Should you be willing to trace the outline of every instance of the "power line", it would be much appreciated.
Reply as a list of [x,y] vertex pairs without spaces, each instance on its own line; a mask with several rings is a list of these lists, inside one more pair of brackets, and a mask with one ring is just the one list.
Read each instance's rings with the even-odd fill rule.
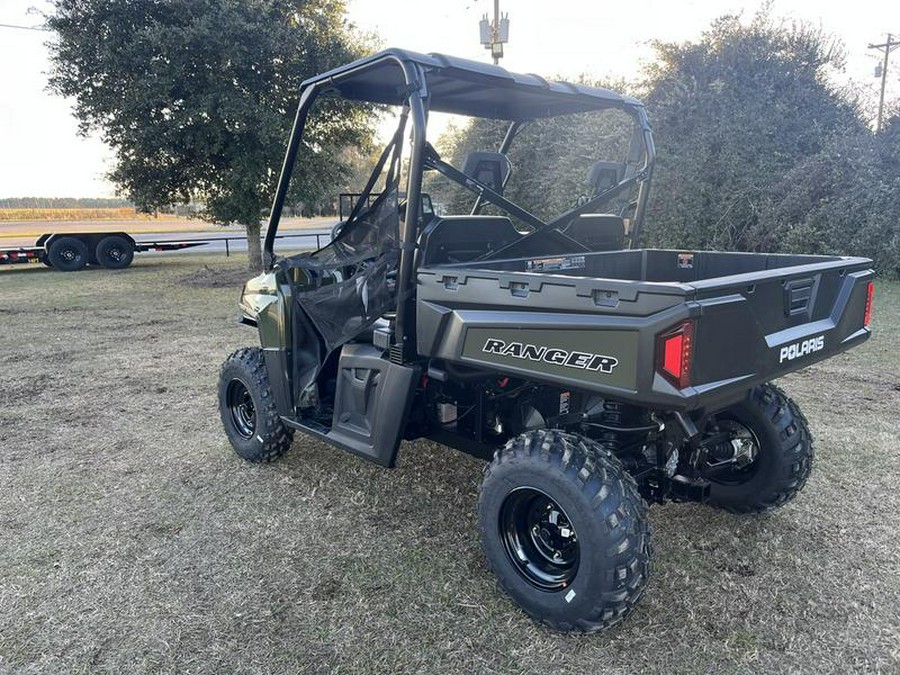
[[30,26],[25,26],[10,24],[0,23],[0,28],[4,28],[24,30],[44,32],[48,32],[48,29],[40,27]]

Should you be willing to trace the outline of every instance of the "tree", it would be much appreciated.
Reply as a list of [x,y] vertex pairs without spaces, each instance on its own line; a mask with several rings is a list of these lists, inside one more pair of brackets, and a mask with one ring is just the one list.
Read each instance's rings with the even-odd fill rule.
[[[261,269],[260,220],[271,201],[303,79],[363,55],[369,45],[346,23],[344,0],[171,0],[124,2],[113,0],[57,0],[46,24],[57,35],[52,45],[51,90],[75,99],[75,110],[82,132],[98,130],[115,152],[117,163],[109,178],[143,211],[194,200],[204,205],[203,218],[220,223],[238,222],[246,227],[251,269]],[[335,101],[307,127],[306,141],[315,150],[298,167],[291,194],[295,200],[314,203],[346,174],[347,167],[337,160],[344,146],[364,145],[371,134],[371,111],[357,106],[350,111]]]
[[745,26],[733,15],[717,20],[696,44],[658,44],[659,63],[650,71],[648,105],[654,123],[659,159],[646,232],[651,244],[663,246],[828,254],[863,255],[872,258],[878,270],[900,273],[900,174],[897,150],[898,125],[888,124],[881,135],[873,135],[854,92],[836,89],[830,84],[829,71],[842,66],[840,51],[832,39],[810,26],[774,24],[762,13]]
[[805,159],[784,176],[767,197],[762,210],[761,223],[771,242],[771,248],[781,251],[826,254],[862,255],[871,258],[879,271],[900,274],[900,173],[881,140],[866,130],[854,135],[831,138],[820,152]]
[[695,43],[673,44],[656,43],[658,62],[649,72],[647,101],[657,141],[658,161],[646,232],[652,245],[722,248],[728,250],[773,250],[778,244],[770,223],[762,217],[769,197],[795,168],[824,150],[832,139],[866,133],[855,103],[828,84],[829,69],[842,66],[839,47],[821,32],[804,25],[774,25],[764,13],[745,26],[735,15],[721,18]]
[[[657,43],[658,62],[651,67],[643,85],[658,151],[651,201],[644,232],[646,244],[662,247],[858,255],[872,258],[878,270],[900,275],[900,109],[891,114],[881,134],[873,135],[854,93],[831,86],[831,71],[842,66],[838,45],[824,33],[805,25],[774,24],[764,12],[745,24],[735,15],[715,21],[698,41],[678,44]],[[611,141],[621,129],[614,118],[601,125],[577,115],[571,119],[547,120],[518,136],[509,154],[515,172],[505,195],[538,214],[561,210],[580,188],[584,169],[578,157],[621,158],[623,150]],[[469,151],[497,148],[503,128],[489,120],[475,120],[466,126],[453,128],[439,140],[439,150],[459,167]],[[445,189],[436,178],[432,187],[439,197],[458,212],[472,205],[471,194]]]

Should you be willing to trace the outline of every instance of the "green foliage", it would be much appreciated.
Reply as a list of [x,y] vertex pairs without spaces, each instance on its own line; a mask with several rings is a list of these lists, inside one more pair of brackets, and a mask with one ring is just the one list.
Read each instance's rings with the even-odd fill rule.
[[900,175],[883,139],[865,131],[851,136],[835,137],[818,153],[797,164],[767,196],[760,225],[759,241],[767,240],[767,249],[810,253],[860,255],[871,258],[879,270],[900,276]]
[[656,135],[659,155],[654,191],[646,231],[649,242],[656,245],[718,248],[728,250],[770,250],[772,235],[763,224],[762,213],[766,199],[795,166],[822,151],[832,138],[864,131],[853,105],[843,99],[826,83],[827,70],[840,64],[836,47],[823,36],[805,27],[774,26],[761,15],[746,27],[735,17],[725,17],[715,22],[698,43],[656,45],[659,61],[650,73],[648,106]]
[[[900,273],[900,114],[890,118],[882,134],[872,134],[852,93],[835,89],[828,76],[842,65],[841,51],[832,39],[810,26],[775,24],[763,13],[746,24],[733,15],[716,20],[697,42],[678,44],[656,43],[658,62],[649,69],[644,89],[658,150],[653,189],[644,230],[644,244],[675,248],[832,253],[870,256],[881,271]],[[550,120],[541,134],[519,137],[511,154],[518,174],[526,176],[520,191],[511,183],[508,197],[539,212],[559,210],[578,190],[584,175],[573,161],[580,149],[590,149],[596,159],[622,157],[620,149],[599,143],[609,129],[590,128],[584,120]],[[458,162],[472,149],[495,148],[501,136],[490,122],[478,120],[441,140],[444,153]]]
[[[241,222],[258,233],[260,217],[271,201],[302,80],[360,56],[368,47],[346,21],[343,0],[161,0],[157,2],[120,2],[116,0],[57,0],[46,24],[57,36],[52,44],[51,89],[75,100],[75,112],[83,131],[98,130],[116,153],[117,165],[110,177],[139,208],[149,210],[165,204],[195,200],[205,205],[205,217],[217,222]],[[370,117],[364,110],[341,118],[339,104],[331,103],[331,113],[310,129],[307,141],[320,150],[298,169],[303,179],[295,181],[294,199],[314,201],[346,173],[346,168],[333,160],[333,150],[367,140]]]
[[877,137],[870,132],[853,97],[828,85],[829,69],[841,66],[839,50],[825,35],[806,26],[775,26],[762,14],[746,27],[733,16],[718,20],[697,44],[657,45],[660,61],[651,73],[648,103],[658,140],[659,160],[646,231],[649,243],[663,246],[859,255],[871,257],[882,271],[900,270],[900,173],[897,162],[896,125]]

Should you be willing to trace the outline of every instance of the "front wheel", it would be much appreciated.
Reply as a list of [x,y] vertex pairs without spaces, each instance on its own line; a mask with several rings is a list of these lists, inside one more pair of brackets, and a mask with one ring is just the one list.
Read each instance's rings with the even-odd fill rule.
[[486,468],[479,501],[479,525],[484,551],[502,590],[535,619],[561,631],[593,632],[612,626],[630,613],[642,595],[650,575],[651,544],[646,502],[639,496],[635,482],[610,451],[589,439],[552,430],[538,430],[522,434],[500,449]]
[[814,455],[812,439],[806,419],[795,402],[773,384],[763,384],[751,390],[742,402],[716,414],[707,431],[705,444],[708,453],[701,471],[710,482],[709,503],[735,513],[759,512],[783,505],[795,497],[805,485],[811,471]]
[[276,403],[270,385],[262,351],[258,348],[242,348],[230,355],[223,364],[220,374],[218,392],[219,411],[225,432],[234,450],[243,458],[255,463],[272,462],[288,450],[293,440],[293,430],[284,425],[277,411]]

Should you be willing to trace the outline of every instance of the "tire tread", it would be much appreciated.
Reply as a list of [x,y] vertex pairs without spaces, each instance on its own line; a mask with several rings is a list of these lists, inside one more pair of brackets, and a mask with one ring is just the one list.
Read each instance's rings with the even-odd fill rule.
[[742,514],[767,511],[782,506],[794,498],[804,487],[811,473],[815,454],[812,437],[807,419],[797,404],[779,387],[770,382],[755,388],[750,395],[750,401],[761,408],[764,414],[779,431],[780,446],[774,449],[779,459],[787,464],[790,459],[787,475],[780,474],[780,479],[759,495],[758,499],[739,504],[733,503],[716,504],[730,513]]
[[[550,470],[555,468],[577,485],[597,518],[604,522],[612,535],[609,548],[618,560],[609,573],[616,585],[614,590],[601,595],[587,614],[573,621],[555,621],[524,606],[524,611],[535,620],[558,631],[589,633],[609,628],[622,620],[633,611],[643,594],[650,576],[652,551],[650,523],[647,518],[648,506],[639,493],[637,484],[618,459],[609,449],[589,439],[557,430],[542,430],[529,431],[511,440],[504,447],[495,452],[493,461],[485,465],[480,503],[484,498],[484,483],[490,484],[492,474],[499,466],[515,461],[544,462]],[[502,573],[494,568],[501,591],[510,598],[513,594]],[[479,528],[482,539],[488,536],[483,519],[479,519]],[[533,455],[535,445],[543,451]]]
[[[225,375],[226,369],[235,364],[242,370],[244,375],[250,380],[249,384],[258,390],[261,404],[256,411],[257,423],[256,438],[260,440],[260,448],[250,456],[242,454],[241,456],[254,463],[270,463],[281,457],[290,447],[293,441],[293,430],[284,425],[278,412],[274,396],[272,392],[262,352],[259,348],[245,347],[237,350],[226,359],[221,369],[221,376]],[[227,424],[224,410],[222,410],[223,424]]]

